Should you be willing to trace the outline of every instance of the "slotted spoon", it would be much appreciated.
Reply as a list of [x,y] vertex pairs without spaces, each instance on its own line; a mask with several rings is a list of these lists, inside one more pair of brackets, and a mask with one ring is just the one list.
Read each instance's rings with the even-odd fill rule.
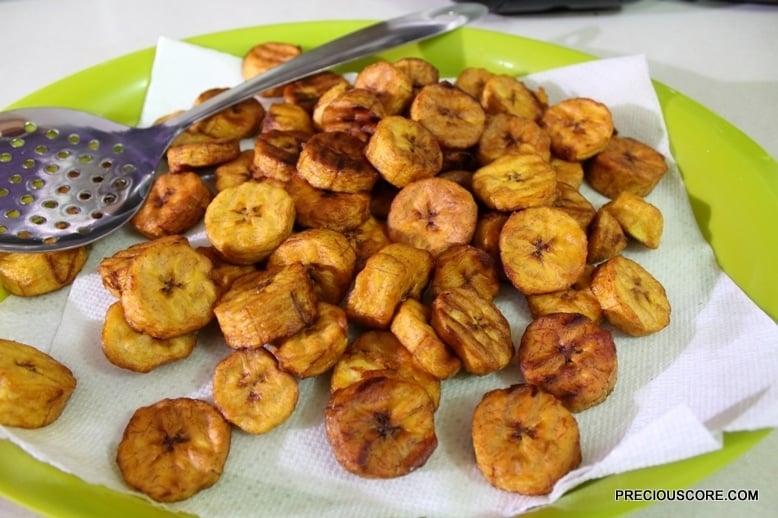
[[488,11],[482,4],[464,3],[425,10],[368,26],[318,47],[216,96],[165,122],[148,128],[132,128],[85,112],[59,108],[29,108],[0,113],[0,251],[33,252],[50,251],[81,246],[102,238],[126,223],[138,210],[149,192],[158,165],[171,141],[188,126],[250,97],[258,92],[285,84],[331,67],[395,47],[450,31],[483,16]]

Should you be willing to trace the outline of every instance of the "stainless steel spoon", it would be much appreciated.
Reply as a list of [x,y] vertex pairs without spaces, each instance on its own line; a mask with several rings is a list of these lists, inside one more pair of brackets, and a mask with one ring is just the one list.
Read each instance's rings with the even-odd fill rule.
[[158,165],[171,141],[188,126],[252,96],[256,93],[374,53],[453,30],[486,14],[487,10],[481,3],[462,3],[422,11],[375,24],[303,53],[297,57],[233,88],[161,124],[148,128],[131,128],[89,113],[59,108],[31,108],[0,113],[0,251],[40,252],[81,246],[100,239],[126,223],[141,206],[149,191]]

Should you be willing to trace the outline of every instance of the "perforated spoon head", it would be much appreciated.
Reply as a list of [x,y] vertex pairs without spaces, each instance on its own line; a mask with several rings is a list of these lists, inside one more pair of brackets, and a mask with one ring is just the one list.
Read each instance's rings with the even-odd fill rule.
[[0,113],[0,165],[4,174],[0,179],[0,236],[3,251],[38,251],[71,248],[97,240],[112,232],[128,221],[138,209],[149,192],[155,170],[165,151],[171,136],[169,128],[134,129],[84,112],[57,108],[33,108]]
[[425,39],[457,28],[486,14],[486,6],[476,3],[459,3],[425,10],[371,25],[305,52],[158,125],[148,128],[132,128],[83,112],[58,108],[32,108],[0,113],[0,251],[35,252],[71,248],[88,244],[114,231],[130,220],[140,207],[150,190],[156,169],[169,145],[178,133],[190,125],[248,98],[258,92],[279,86],[323,70],[411,42]]

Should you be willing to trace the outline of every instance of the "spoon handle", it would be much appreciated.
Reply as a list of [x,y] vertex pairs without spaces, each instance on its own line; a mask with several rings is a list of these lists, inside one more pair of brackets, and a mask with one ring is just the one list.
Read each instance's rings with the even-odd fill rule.
[[488,12],[484,5],[476,3],[461,3],[453,5],[433,8],[377,23],[351,33],[308,51],[261,74],[215,96],[167,121],[163,125],[171,129],[181,129],[246,99],[259,92],[276,87],[341,64],[408,43],[421,40],[450,31],[477,19]]

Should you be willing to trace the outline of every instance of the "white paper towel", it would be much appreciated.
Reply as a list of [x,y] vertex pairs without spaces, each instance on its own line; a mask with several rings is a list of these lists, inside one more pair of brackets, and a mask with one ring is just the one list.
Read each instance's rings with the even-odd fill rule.
[[[236,431],[226,469],[217,485],[171,507],[205,516],[256,516],[258,509],[272,509],[275,515],[358,516],[508,516],[555,499],[584,481],[704,453],[721,447],[721,432],[778,426],[778,330],[774,322],[748,299],[720,269],[696,226],[680,176],[670,156],[667,132],[642,55],[591,62],[522,78],[530,85],[545,87],[552,102],[571,96],[590,96],[610,106],[619,134],[639,138],[660,150],[670,161],[670,170],[648,199],[664,212],[665,230],[659,250],[630,246],[624,254],[639,262],[665,285],[672,307],[671,326],[650,337],[631,338],[615,332],[619,358],[619,381],[607,402],[577,415],[582,437],[583,463],[560,482],[550,496],[531,498],[499,491],[488,485],[475,467],[470,439],[471,412],[485,391],[521,381],[517,365],[485,377],[461,375],[443,383],[442,402],[435,416],[440,445],[425,466],[408,476],[391,480],[365,480],[347,473],[335,461],[325,437],[322,417],[328,394],[328,378],[302,380],[299,405],[288,422],[264,436],[252,436]],[[189,396],[210,399],[210,378],[214,364],[230,352],[214,328],[205,329],[191,357],[143,375],[124,371],[109,364],[100,351],[100,330],[105,310],[114,299],[103,289],[95,269],[100,259],[138,239],[131,231],[125,230],[95,246],[88,265],[72,287],[59,328],[51,344],[50,353],[72,369],[80,383],[60,420],[41,430],[4,429],[0,432],[35,456],[85,479],[126,492],[113,459],[126,422],[136,408],[166,397]],[[142,124],[188,105],[206,88],[235,85],[240,79],[238,58],[164,38],[159,43]],[[512,325],[515,344],[530,319],[523,298],[508,288],[499,296],[499,304]],[[13,298],[0,304],[0,320],[25,313]],[[591,190],[583,192],[597,206],[606,201]],[[190,236],[195,243],[203,241],[201,230]]]

